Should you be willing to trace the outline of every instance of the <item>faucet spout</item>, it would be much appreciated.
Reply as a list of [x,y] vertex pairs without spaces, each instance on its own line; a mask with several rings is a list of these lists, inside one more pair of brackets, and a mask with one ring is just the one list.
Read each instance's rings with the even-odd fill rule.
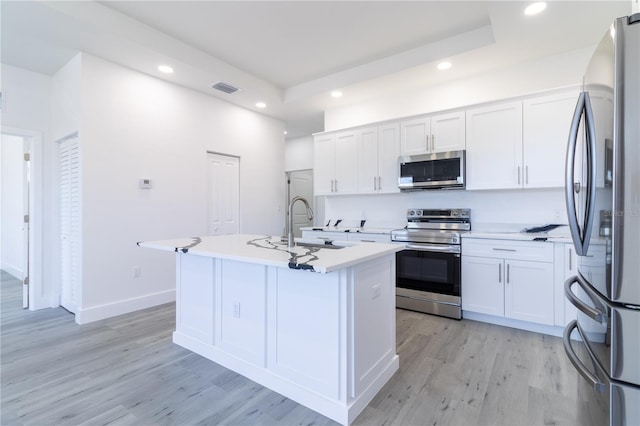
[[288,208],[288,246],[291,247],[295,245],[294,241],[293,232],[293,208],[294,204],[298,201],[302,201],[306,208],[307,212],[307,216],[309,220],[313,219],[314,215],[312,210],[307,200],[300,196],[295,196],[290,202]]

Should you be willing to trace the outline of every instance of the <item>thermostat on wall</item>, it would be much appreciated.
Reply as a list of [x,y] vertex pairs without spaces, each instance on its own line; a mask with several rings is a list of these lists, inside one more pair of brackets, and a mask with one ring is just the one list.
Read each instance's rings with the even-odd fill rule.
[[152,183],[150,179],[145,178],[141,178],[139,181],[139,187],[142,189],[151,189],[152,187]]

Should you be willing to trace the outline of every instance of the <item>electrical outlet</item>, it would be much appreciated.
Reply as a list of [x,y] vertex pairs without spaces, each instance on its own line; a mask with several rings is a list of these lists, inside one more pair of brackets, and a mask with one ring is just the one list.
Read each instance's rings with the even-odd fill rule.
[[561,219],[562,217],[562,215],[561,210],[555,210],[555,218],[557,219]]
[[141,266],[134,266],[133,269],[133,278],[137,278],[141,277]]

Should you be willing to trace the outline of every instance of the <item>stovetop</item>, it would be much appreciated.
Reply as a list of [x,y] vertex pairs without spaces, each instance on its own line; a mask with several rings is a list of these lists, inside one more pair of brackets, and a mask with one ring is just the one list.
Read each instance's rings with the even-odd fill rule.
[[396,230],[392,231],[391,236],[392,241],[405,242],[413,242],[437,244],[460,244],[461,233],[470,231],[471,227],[470,218],[470,209],[409,209],[407,212],[407,226],[403,229]]

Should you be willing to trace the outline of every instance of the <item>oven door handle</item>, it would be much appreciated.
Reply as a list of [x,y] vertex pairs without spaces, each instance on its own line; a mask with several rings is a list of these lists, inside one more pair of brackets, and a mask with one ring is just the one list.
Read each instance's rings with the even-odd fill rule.
[[418,251],[433,252],[452,253],[459,254],[460,252],[460,245],[444,245],[422,244],[407,244],[405,248]]

